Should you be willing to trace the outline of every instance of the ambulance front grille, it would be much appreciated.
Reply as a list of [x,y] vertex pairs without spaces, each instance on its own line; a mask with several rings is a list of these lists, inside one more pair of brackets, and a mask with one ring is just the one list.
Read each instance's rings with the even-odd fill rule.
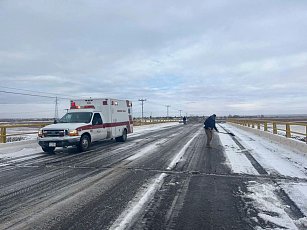
[[60,137],[64,136],[67,132],[68,131],[62,130],[44,130],[43,132],[43,136],[46,137]]

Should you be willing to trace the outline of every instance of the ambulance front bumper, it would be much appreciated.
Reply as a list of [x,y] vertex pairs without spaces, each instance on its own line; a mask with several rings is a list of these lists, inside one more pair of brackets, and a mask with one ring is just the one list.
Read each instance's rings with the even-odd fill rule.
[[76,145],[80,142],[80,136],[75,136],[77,137],[43,137],[45,138],[38,137],[38,144],[42,147],[64,147]]

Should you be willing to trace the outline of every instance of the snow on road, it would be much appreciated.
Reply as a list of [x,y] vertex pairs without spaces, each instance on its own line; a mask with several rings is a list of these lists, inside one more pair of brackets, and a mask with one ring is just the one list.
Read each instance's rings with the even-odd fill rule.
[[[273,223],[276,227],[272,229],[280,229],[284,228],[289,229],[297,229],[295,224],[285,211],[286,207],[278,198],[275,194],[275,186],[272,184],[264,184],[254,181],[250,181],[247,185],[248,193],[244,196],[252,201],[254,207],[259,211],[258,216],[264,221]],[[258,229],[263,229],[259,227]]]
[[226,162],[230,167],[233,173],[242,173],[247,174],[258,175],[258,174],[257,170],[253,167],[251,163],[239,147],[232,139],[230,135],[224,134],[219,134],[219,137],[226,154]]
[[[219,134],[220,139],[225,151],[227,161],[234,173],[258,175],[257,172],[242,151],[248,151],[265,170],[269,175],[282,176],[305,179],[307,178],[307,157],[305,154],[289,149],[282,145],[271,141],[265,138],[243,130],[228,124],[220,125],[227,130],[235,134],[235,137],[245,149],[242,150],[232,139],[229,135]],[[247,184],[247,192],[242,196],[248,198],[258,212],[258,216],[262,221],[272,223],[272,229],[307,229],[307,184],[305,181],[299,182],[289,182],[285,180],[284,181],[276,183],[249,181]],[[289,197],[298,207],[305,217],[297,219],[292,219],[286,211],[288,207],[280,198],[277,194],[280,189],[284,190]],[[260,224],[256,229],[262,229]],[[256,217],[255,222],[259,221]]]
[[[149,183],[142,185],[143,189],[139,192],[122,213],[110,228],[111,229],[118,229],[116,230],[128,229],[129,227],[141,212],[144,208],[147,203],[151,200],[157,190],[161,188],[164,178],[168,175],[165,173],[161,173]],[[190,145],[193,140],[201,133],[197,132],[181,149],[174,157],[167,167],[167,170],[170,170],[176,166],[176,165],[181,159],[186,150]],[[148,151],[152,150],[152,145],[150,145]],[[142,154],[144,154],[142,150]],[[153,144],[154,145],[157,143]]]
[[165,173],[161,173],[163,174],[160,174],[149,183],[141,187],[145,188],[141,190],[129,204],[123,212],[117,219],[109,229],[112,230],[120,230],[129,229],[134,222],[135,217],[140,213],[149,202],[152,198],[157,190],[161,187],[164,180],[164,178],[168,175]]
[[147,155],[149,154],[153,151],[160,145],[166,142],[168,139],[164,138],[166,139],[164,139],[154,142],[151,144],[143,148],[130,157],[125,160],[128,161],[132,161],[136,159],[145,156],[143,155]]
[[152,124],[140,126],[135,126],[133,129],[133,133],[129,135],[129,136],[133,137],[143,135],[141,134],[152,132],[161,129],[167,128],[169,127],[181,125],[181,126],[183,125],[177,122],[168,122],[166,123],[156,124]]
[[[251,133],[242,130],[228,124],[222,124],[221,126],[236,134],[235,138],[240,142],[245,149],[240,148],[234,141],[230,135],[222,134],[218,134],[222,145],[225,151],[227,162],[233,173],[252,175],[257,176],[260,175],[243,152],[248,151],[270,175],[279,176],[284,176],[307,179],[307,156],[298,152],[292,151],[279,144],[275,143]],[[276,194],[276,189],[282,188],[295,203],[306,217],[307,215],[307,182],[282,181],[277,183],[261,183],[256,180],[250,181],[246,184],[247,192],[242,196],[248,199],[258,211],[258,217],[267,222],[273,223],[277,226],[271,228],[273,229],[287,228],[288,229],[301,229],[297,226],[302,226],[307,228],[307,218],[301,218],[297,220],[293,220],[286,211],[285,205]],[[154,193],[162,184],[165,174],[161,174],[151,182],[153,183],[146,184],[130,205],[113,226],[115,228],[120,226],[124,229],[150,199]],[[42,150],[35,140],[4,144],[0,144],[0,164],[5,165],[6,161],[13,158],[18,162],[18,157],[22,157],[40,154]],[[161,124],[134,127],[134,133],[128,136],[133,137],[140,136],[157,130],[179,125],[178,123],[165,123]],[[178,162],[185,151],[198,134],[197,132],[191,139],[173,159],[168,169],[170,169]],[[165,140],[151,144],[145,150],[138,152],[127,160],[133,160],[146,154],[155,148]],[[259,229],[262,229],[259,224]]]
[[[302,153],[297,152],[293,150],[292,151],[288,149],[284,146],[280,144],[271,141],[263,137],[258,136],[250,132],[244,131],[229,124],[223,124],[222,127],[226,128],[235,134],[237,138],[240,142],[253,156],[269,174],[289,176],[292,177],[307,178],[307,157]],[[236,152],[238,148],[236,148],[237,145],[233,142],[232,146],[228,143],[234,151],[230,151],[230,148],[225,148],[228,150],[227,157],[232,158],[232,154],[238,155]],[[223,143],[223,140],[228,140],[220,134],[220,137],[223,144],[227,145],[227,141]],[[243,165],[247,164],[245,160],[241,160]],[[234,168],[236,168],[234,163]]]
[[[280,185],[287,193],[291,198],[298,206],[303,213],[307,216],[307,183],[297,183],[291,182],[293,183],[281,183]],[[306,220],[306,225],[307,223],[307,218]]]
[[200,133],[201,132],[197,132],[185,145],[181,150],[173,159],[167,168],[167,170],[170,170],[175,167],[178,162],[182,159],[182,157],[191,143]]

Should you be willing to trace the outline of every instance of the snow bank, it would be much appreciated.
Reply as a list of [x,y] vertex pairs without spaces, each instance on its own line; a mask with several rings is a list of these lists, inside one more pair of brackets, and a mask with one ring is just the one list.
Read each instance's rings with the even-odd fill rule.
[[250,133],[253,133],[257,135],[265,138],[272,141],[277,142],[287,148],[291,150],[296,150],[300,152],[301,154],[305,154],[307,157],[307,144],[304,142],[297,139],[297,136],[294,140],[294,138],[288,138],[284,137],[284,134],[286,134],[282,131],[278,131],[279,134],[282,134],[280,135],[278,135],[263,131],[253,128],[251,128],[235,124],[231,124],[231,125],[240,129],[246,131]]
[[259,136],[250,132],[245,131],[241,129],[228,124],[223,124],[222,126],[234,133],[236,137],[240,142],[253,156],[265,169],[269,174],[273,174],[277,175],[280,174],[286,176],[294,177],[307,178],[307,156],[294,150],[290,150],[282,145],[276,143],[269,140],[264,137]]

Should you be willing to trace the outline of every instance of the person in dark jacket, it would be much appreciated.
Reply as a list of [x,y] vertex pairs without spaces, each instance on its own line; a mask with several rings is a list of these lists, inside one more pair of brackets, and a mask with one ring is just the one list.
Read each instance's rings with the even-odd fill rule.
[[214,114],[212,115],[205,120],[204,125],[205,131],[207,136],[207,140],[206,147],[211,147],[210,143],[211,143],[213,135],[213,129],[214,129],[218,132],[219,132],[217,128],[216,127],[216,121],[215,123],[216,115]]
[[187,119],[184,115],[183,120],[183,124],[186,124]]

